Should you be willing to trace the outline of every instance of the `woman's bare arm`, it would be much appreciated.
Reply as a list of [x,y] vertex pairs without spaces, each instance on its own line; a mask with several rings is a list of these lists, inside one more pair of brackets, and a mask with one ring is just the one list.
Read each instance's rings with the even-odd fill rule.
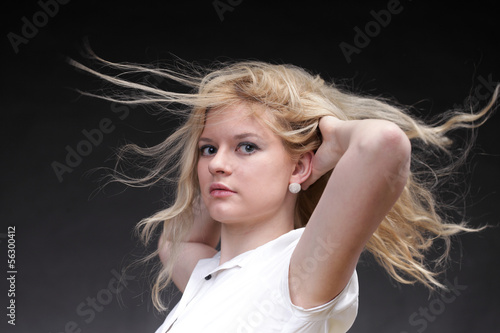
[[363,248],[401,193],[408,177],[411,152],[410,142],[404,132],[395,125],[387,121],[373,120],[341,121],[332,117],[323,117],[320,122],[320,128],[323,138],[323,142],[312,160],[312,173],[309,179],[303,184],[306,188],[327,171],[334,169],[318,204],[308,223],[291,259],[289,275],[290,287],[290,295],[294,304],[307,308],[326,303],[340,293],[351,277]]
[[[200,259],[213,257],[217,253],[216,247],[220,239],[220,224],[212,219],[209,215],[201,199],[199,206],[196,208],[194,214],[194,223],[189,235],[187,242],[183,242],[178,259],[174,266],[172,274],[172,280],[178,289],[183,292],[196,265]],[[168,240],[164,240],[162,236],[159,242],[159,256],[164,266],[169,259]]]

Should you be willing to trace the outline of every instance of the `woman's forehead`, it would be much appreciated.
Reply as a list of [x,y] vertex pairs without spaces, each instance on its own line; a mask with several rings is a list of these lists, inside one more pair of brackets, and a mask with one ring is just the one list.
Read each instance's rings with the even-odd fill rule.
[[204,126],[203,133],[222,134],[217,132],[222,131],[236,135],[243,133],[258,133],[262,136],[275,135],[265,123],[261,117],[268,117],[264,107],[254,104],[241,103],[239,104],[233,105],[208,111],[206,117],[206,121]]

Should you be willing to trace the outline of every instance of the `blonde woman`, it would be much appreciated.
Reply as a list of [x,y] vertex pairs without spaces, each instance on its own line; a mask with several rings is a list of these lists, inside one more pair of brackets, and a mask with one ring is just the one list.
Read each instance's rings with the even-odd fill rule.
[[[429,125],[412,117],[406,110],[379,99],[349,93],[300,68],[252,61],[217,64],[210,68],[165,69],[131,64],[113,64],[98,58],[104,65],[126,72],[152,74],[193,88],[192,93],[177,93],[126,80],[121,75],[111,76],[98,73],[78,63],[74,65],[120,86],[135,90],[134,98],[103,97],[121,103],[152,104],[162,112],[172,112],[185,117],[185,122],[175,133],[157,146],[146,148],[130,145],[123,149],[155,161],[146,176],[135,178],[116,173],[117,179],[132,186],[143,186],[167,179],[177,182],[174,204],[140,222],[138,228],[145,243],[153,241],[161,228],[157,251],[145,259],[160,258],[163,265],[153,288],[153,302],[159,310],[167,310],[159,294],[171,280],[184,295],[156,332],[346,332],[354,322],[358,306],[358,286],[356,266],[362,251],[369,251],[394,279],[402,283],[421,283],[431,288],[444,288],[436,278],[438,266],[430,266],[423,254],[439,239],[444,241],[444,250],[436,265],[447,258],[451,236],[470,229],[465,224],[446,221],[439,215],[439,200],[431,188],[462,161],[452,161],[440,168],[428,168],[428,158],[436,159],[436,155],[453,156],[448,149],[452,141],[445,134],[456,128],[477,126],[487,118],[498,93],[498,87],[489,105],[479,113],[452,113],[443,118],[442,123]],[[436,180],[433,186],[429,182],[429,175]]]

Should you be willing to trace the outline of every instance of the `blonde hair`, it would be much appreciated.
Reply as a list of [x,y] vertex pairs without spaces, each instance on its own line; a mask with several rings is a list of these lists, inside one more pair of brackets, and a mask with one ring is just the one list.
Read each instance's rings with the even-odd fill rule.
[[[172,205],[139,222],[136,227],[141,239],[146,245],[158,236],[156,229],[161,226],[163,235],[170,243],[170,262],[158,274],[152,290],[153,302],[158,309],[166,310],[159,293],[170,283],[170,276],[182,242],[187,237],[193,221],[193,212],[199,191],[196,167],[198,156],[197,142],[203,128],[207,110],[221,110],[225,107],[239,103],[257,104],[263,106],[270,117],[260,117],[281,139],[292,157],[317,149],[322,140],[317,127],[322,116],[332,115],[342,120],[365,119],[385,119],[398,125],[411,140],[413,150],[410,176],[400,197],[367,243],[366,248],[390,276],[401,283],[410,284],[419,282],[430,288],[444,287],[436,278],[438,270],[449,255],[452,236],[460,232],[478,230],[467,227],[464,221],[457,223],[450,222],[442,214],[444,205],[437,195],[437,186],[453,173],[464,161],[473,141],[471,139],[459,158],[455,159],[452,150],[452,141],[447,135],[450,131],[460,128],[474,128],[484,123],[491,113],[499,91],[497,87],[489,104],[479,112],[450,111],[441,117],[441,121],[430,124],[411,116],[409,110],[382,98],[365,96],[351,92],[293,65],[264,63],[256,61],[222,62],[204,67],[179,61],[176,67],[161,67],[123,63],[110,63],[93,55],[104,67],[121,71],[119,75],[106,75],[71,60],[73,65],[123,88],[132,89],[134,94],[96,95],[107,100],[128,104],[150,105],[160,113],[169,112],[183,117],[186,121],[166,140],[153,147],[143,148],[132,144],[124,146],[119,156],[119,161],[129,152],[153,161],[144,176],[130,177],[116,170],[115,179],[130,186],[149,186],[159,181],[170,180],[177,184],[175,200]],[[295,227],[302,227],[306,224],[319,199],[329,177],[329,172],[307,190],[300,193],[296,204]],[[175,92],[126,79],[122,75],[135,73],[149,74],[191,89],[187,92]],[[442,240],[444,245],[438,258],[430,261],[426,256],[437,240]],[[444,165],[429,165],[434,161],[440,161],[439,156],[448,157]],[[143,259],[148,260],[157,257],[158,250]]]

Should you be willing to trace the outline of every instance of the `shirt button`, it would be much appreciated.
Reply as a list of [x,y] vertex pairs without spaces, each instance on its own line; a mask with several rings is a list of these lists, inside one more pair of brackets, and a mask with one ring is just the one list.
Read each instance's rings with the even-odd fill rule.
[[205,275],[205,280],[207,280],[207,281],[211,279],[212,277],[212,275],[210,274],[206,276]]

